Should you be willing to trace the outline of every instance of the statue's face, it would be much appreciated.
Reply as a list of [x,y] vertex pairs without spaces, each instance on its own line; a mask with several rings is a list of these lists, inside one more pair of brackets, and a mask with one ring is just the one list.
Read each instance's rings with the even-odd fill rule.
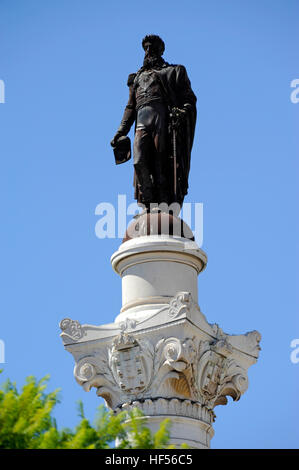
[[160,54],[158,46],[153,42],[148,41],[143,45],[145,52],[145,56],[146,58],[160,56]]

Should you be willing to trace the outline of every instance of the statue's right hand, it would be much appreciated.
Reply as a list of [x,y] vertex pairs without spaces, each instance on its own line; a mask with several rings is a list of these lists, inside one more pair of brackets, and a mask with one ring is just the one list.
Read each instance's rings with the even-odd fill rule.
[[110,143],[111,146],[114,147],[115,147],[118,140],[122,135],[123,137],[123,133],[122,133],[118,131],[113,138]]

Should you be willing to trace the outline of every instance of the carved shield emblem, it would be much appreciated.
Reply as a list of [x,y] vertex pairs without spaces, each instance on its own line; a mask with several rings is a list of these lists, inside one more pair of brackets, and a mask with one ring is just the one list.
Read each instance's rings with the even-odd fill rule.
[[146,380],[144,367],[140,352],[140,348],[138,345],[129,349],[116,352],[114,358],[115,370],[120,388],[125,392],[135,394],[140,392],[145,389],[146,384]]
[[145,390],[150,381],[153,367],[153,360],[151,351],[146,342],[140,342],[133,340],[128,336],[124,342],[124,337],[121,335],[121,341],[116,341],[114,346],[110,352],[110,365],[114,378],[116,382],[123,392],[130,394],[137,395]]

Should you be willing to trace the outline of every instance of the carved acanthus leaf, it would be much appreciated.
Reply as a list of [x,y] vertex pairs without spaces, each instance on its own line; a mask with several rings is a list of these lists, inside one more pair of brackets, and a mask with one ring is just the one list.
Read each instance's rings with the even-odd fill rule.
[[171,318],[175,318],[180,315],[187,313],[190,309],[193,303],[192,297],[190,292],[180,292],[170,301],[168,314]]
[[66,318],[61,321],[59,325],[63,333],[67,335],[74,340],[78,340],[82,338],[83,336],[83,332],[81,324],[76,320],[73,320],[69,318]]
[[129,329],[135,329],[137,324],[137,321],[134,319],[126,318],[125,320],[119,323],[119,326],[122,331],[125,332]]
[[155,369],[153,382],[150,386],[157,391],[156,393],[161,393],[170,396],[175,392],[184,397],[193,398],[197,395],[194,389],[193,366],[196,356],[196,350],[193,339],[187,338],[183,341],[177,338],[172,337],[167,339],[162,339],[157,343],[155,351]]

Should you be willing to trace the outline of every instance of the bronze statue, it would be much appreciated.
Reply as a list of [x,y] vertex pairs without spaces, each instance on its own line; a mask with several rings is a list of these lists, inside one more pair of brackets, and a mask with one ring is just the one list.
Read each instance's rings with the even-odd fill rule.
[[190,166],[190,160],[196,121],[196,97],[191,88],[191,84],[184,66],[167,64],[162,57],[165,47],[163,40],[159,36],[149,35],[143,39],[142,44],[145,54],[143,66],[135,73],[128,76],[129,98],[119,129],[111,142],[116,158],[116,163],[122,163],[130,158],[130,140],[126,137],[135,121],[135,134],[133,147],[135,199],[149,210],[150,204],[166,203],[169,205],[175,202],[181,206],[188,189],[188,178]]

